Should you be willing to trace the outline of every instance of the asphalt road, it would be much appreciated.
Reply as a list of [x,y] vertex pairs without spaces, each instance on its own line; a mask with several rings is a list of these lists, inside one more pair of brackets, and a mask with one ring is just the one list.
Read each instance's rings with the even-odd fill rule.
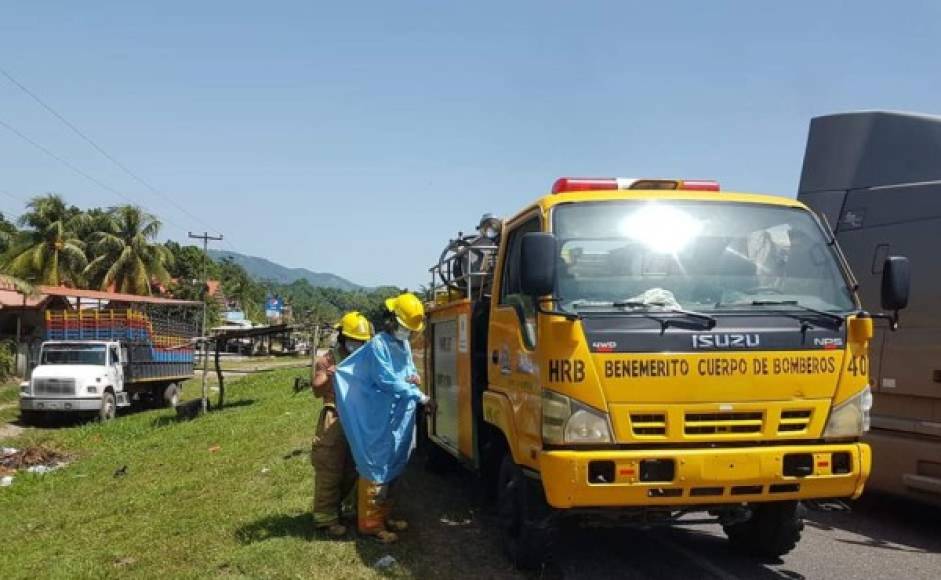
[[501,554],[494,514],[474,503],[467,475],[460,472],[434,477],[413,466],[402,482],[402,506],[415,523],[413,537],[424,549],[439,555],[441,568],[449,571],[448,577],[465,578],[647,579],[652,578],[685,578],[746,579],[941,578],[941,510],[873,494],[854,504],[851,512],[808,512],[802,540],[795,550],[776,562],[764,562],[731,552],[719,525],[699,525],[690,527],[641,529],[568,527],[562,534],[551,565],[535,574],[522,575],[509,568]]
[[850,513],[833,513],[809,512],[801,542],[796,549],[776,562],[763,562],[733,553],[729,548],[720,527],[713,525],[644,531],[632,530],[606,530],[568,531],[568,543],[561,546],[557,559],[561,578],[715,578],[719,579],[888,578],[941,578],[941,511],[899,502],[890,498],[873,496],[855,504]]

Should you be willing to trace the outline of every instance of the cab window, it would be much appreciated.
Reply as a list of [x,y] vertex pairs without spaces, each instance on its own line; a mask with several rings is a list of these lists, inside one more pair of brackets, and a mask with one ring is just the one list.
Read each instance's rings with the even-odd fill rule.
[[534,216],[512,229],[507,235],[506,257],[503,265],[500,304],[513,307],[517,313],[522,331],[524,342],[528,348],[532,348],[536,341],[536,318],[535,306],[533,298],[522,293],[520,285],[520,249],[522,237],[525,233],[537,232],[541,230],[539,216]]
[[118,350],[114,347],[109,347],[109,361],[111,365],[119,365],[119,359]]

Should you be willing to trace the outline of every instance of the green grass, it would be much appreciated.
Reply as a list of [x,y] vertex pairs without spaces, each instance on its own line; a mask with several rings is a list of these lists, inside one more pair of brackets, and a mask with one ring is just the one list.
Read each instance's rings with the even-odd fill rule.
[[[390,548],[364,538],[330,542],[314,532],[310,524],[313,474],[309,461],[309,449],[317,408],[308,394],[292,395],[290,384],[303,370],[283,370],[250,376],[231,385],[228,408],[189,422],[178,422],[172,409],[128,414],[106,424],[88,423],[50,429],[31,429],[5,445],[45,444],[74,455],[73,464],[48,475],[18,474],[12,487],[0,488],[0,569],[4,578],[98,578],[102,577],[173,578],[239,577],[318,578],[424,577],[437,571],[443,559],[431,557],[416,535]],[[371,565],[387,552],[397,558],[401,564],[380,573]],[[437,543],[437,510],[429,512],[424,536]],[[486,556],[491,546],[465,552],[470,561]],[[404,483],[405,493],[427,484],[421,481]],[[450,498],[452,493],[444,486],[437,491],[439,498]],[[507,571],[501,562],[495,570],[481,570],[485,575]],[[427,510],[429,493],[416,494]],[[117,478],[113,474],[126,465],[126,475]],[[451,557],[465,557],[458,550]]]
[[0,423],[7,422],[16,419],[19,413],[18,407],[19,387],[19,380],[0,384]]
[[19,389],[19,382],[17,381],[0,384],[0,406],[4,406],[12,403],[16,403],[18,399]]
[[[516,577],[500,554],[492,523],[476,514],[465,473],[453,473],[448,480],[427,475],[420,467],[410,469],[397,487],[400,512],[414,524],[397,545],[387,546],[351,535],[343,541],[326,540],[312,529],[310,515],[314,474],[309,462],[310,443],[319,406],[307,392],[292,396],[293,378],[310,372],[303,368],[253,374],[227,386],[227,408],[196,420],[178,422],[172,409],[127,413],[106,424],[90,422],[26,431],[16,439],[2,441],[5,446],[48,445],[75,456],[72,464],[48,475],[17,474],[13,486],[0,489],[0,574],[4,578],[214,578],[318,578],[435,577],[445,572],[447,577]],[[379,571],[372,564],[387,553],[399,561],[391,570]],[[471,525],[453,526],[444,520],[473,519]],[[198,381],[186,387],[189,397],[198,396]],[[122,466],[128,466],[125,476],[113,476]]]

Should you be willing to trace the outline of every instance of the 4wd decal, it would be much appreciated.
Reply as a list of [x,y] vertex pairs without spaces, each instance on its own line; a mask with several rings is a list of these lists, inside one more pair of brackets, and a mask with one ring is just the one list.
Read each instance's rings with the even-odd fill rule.
[[596,341],[591,343],[591,347],[593,351],[603,353],[611,352],[615,352],[618,345],[616,341]]

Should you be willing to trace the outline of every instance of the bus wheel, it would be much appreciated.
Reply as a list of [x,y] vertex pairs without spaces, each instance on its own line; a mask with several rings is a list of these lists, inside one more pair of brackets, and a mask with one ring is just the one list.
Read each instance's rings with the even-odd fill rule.
[[504,457],[500,470],[498,481],[498,512],[502,543],[507,556],[518,569],[525,570],[537,569],[544,564],[549,553],[553,529],[550,520],[550,510],[541,495],[541,489],[537,491],[509,454]]
[[116,417],[116,402],[114,394],[110,390],[103,392],[101,399],[101,406],[98,415],[99,421],[104,422],[110,421]]
[[162,395],[162,402],[164,407],[170,408],[174,408],[179,404],[180,398],[180,389],[176,383],[171,383],[164,388]]
[[744,522],[722,526],[733,548],[738,551],[763,558],[774,559],[790,552],[799,541],[803,528],[802,509],[797,501],[783,501],[752,505],[752,517]]

